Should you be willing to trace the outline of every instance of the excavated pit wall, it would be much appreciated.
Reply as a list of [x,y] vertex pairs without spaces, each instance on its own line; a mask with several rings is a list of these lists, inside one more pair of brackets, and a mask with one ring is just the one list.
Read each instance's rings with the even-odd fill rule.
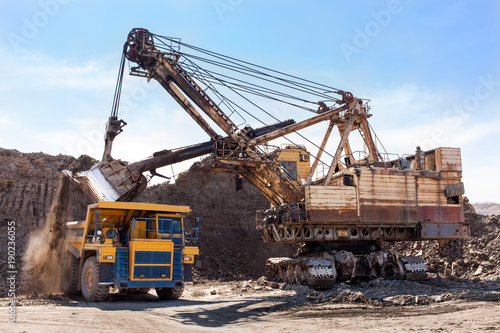
[[63,232],[61,222],[80,219],[85,216],[86,206],[89,202],[85,196],[66,182],[61,173],[64,169],[77,170],[79,165],[83,170],[93,164],[94,160],[87,156],[83,156],[77,160],[73,157],[62,155],[54,156],[41,153],[22,153],[16,150],[0,149],[0,241],[2,245],[0,249],[0,295],[6,295],[6,275],[9,270],[9,264],[7,247],[8,223],[15,222],[15,270],[17,271],[16,282],[18,292],[43,292],[54,290],[53,286],[57,286],[58,274],[53,273],[59,266],[59,260],[58,255],[60,247],[63,243],[61,239]]

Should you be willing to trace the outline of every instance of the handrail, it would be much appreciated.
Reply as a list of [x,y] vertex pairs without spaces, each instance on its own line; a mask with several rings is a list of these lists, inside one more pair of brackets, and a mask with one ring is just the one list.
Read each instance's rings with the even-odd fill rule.
[[[113,223],[101,223],[97,222],[99,223],[93,223],[89,225],[90,230],[94,232],[92,234],[88,234],[85,236],[85,240],[88,244],[88,242],[93,243],[103,243],[105,242],[105,238],[111,239],[112,240],[116,238],[118,234],[118,230],[117,229]],[[113,231],[109,233],[103,234],[103,229],[106,229],[111,230]],[[102,231],[99,234],[98,231]]]
[[[174,219],[169,219],[166,217],[172,223],[166,224],[161,220],[159,221],[155,218],[135,218],[131,220],[130,229],[130,240],[135,239],[158,239],[173,238],[175,234],[182,234],[182,226],[178,227]],[[148,226],[152,222],[154,222],[153,227]],[[137,224],[144,223],[144,227]],[[179,232],[175,232],[177,228]]]
[[196,218],[196,224],[194,228],[186,229],[185,229],[184,233],[184,237],[186,245],[195,246],[197,246],[197,244],[199,236],[199,218]]

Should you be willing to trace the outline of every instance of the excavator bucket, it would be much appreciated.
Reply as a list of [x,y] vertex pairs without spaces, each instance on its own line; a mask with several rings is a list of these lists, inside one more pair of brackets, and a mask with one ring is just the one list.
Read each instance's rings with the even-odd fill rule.
[[147,187],[147,181],[145,176],[137,172],[129,171],[127,163],[120,160],[101,161],[89,170],[77,173],[66,170],[62,171],[67,177],[91,199],[95,202],[104,201],[130,201]]

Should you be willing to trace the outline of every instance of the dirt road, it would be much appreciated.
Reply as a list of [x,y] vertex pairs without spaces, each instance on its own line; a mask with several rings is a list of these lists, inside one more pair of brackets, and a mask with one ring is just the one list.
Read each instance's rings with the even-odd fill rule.
[[[500,331],[500,306],[498,285],[481,285],[464,288],[457,284],[451,287],[406,282],[397,284],[384,282],[376,285],[342,286],[334,290],[316,292],[306,287],[281,285],[276,289],[271,288],[269,283],[245,282],[206,282],[190,286],[179,301],[160,301],[152,290],[149,294],[123,296],[111,295],[108,302],[98,303],[87,303],[81,298],[70,299],[62,295],[42,296],[21,296],[16,310],[17,320],[15,324],[8,324],[5,319],[0,325],[0,330],[8,332],[162,332],[168,330],[174,332],[390,332],[457,332]],[[2,303],[6,318],[8,311],[8,299],[1,299]],[[413,289],[404,297],[395,294],[406,288]],[[461,288],[465,293],[460,294]]]

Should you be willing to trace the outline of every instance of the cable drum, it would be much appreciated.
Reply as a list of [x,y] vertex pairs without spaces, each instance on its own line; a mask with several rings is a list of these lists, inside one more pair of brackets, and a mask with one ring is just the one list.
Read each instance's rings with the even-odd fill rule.
[[129,34],[127,39],[127,43],[130,48],[131,49],[135,51],[140,51],[140,49],[146,44],[150,44],[148,45],[154,46],[153,36],[152,35],[148,30],[140,28],[134,28]]

